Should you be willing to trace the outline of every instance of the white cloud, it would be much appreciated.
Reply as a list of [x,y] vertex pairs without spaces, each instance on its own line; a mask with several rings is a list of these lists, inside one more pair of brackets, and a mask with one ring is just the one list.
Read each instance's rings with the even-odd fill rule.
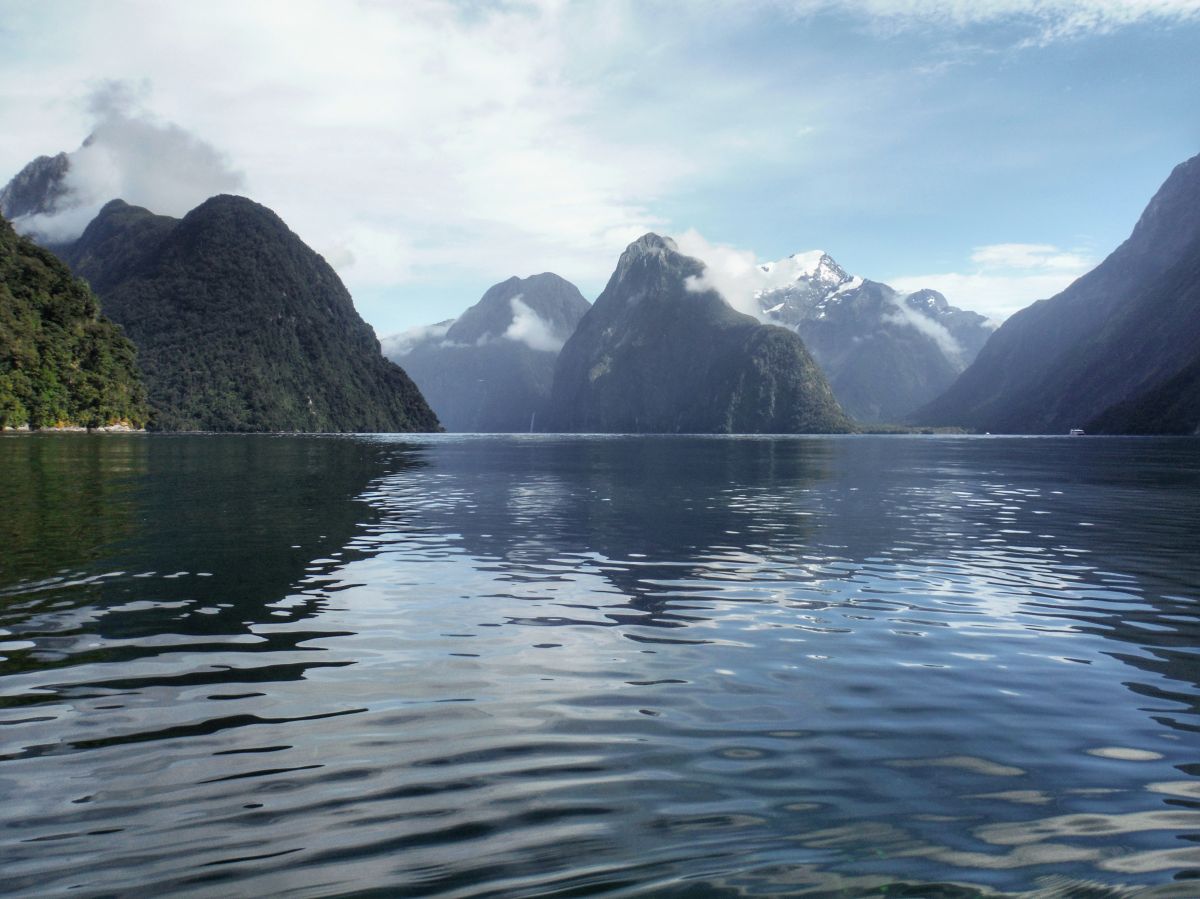
[[49,213],[38,213],[19,216],[13,220],[14,226],[18,232],[52,244],[60,243],[65,244],[70,243],[77,238],[96,215],[103,203],[92,201]]
[[[855,16],[884,30],[913,28],[912,62],[939,70],[943,32],[1014,20],[1029,27],[994,29],[1005,41],[1099,31],[1139,22],[1169,23],[1197,18],[1200,0],[793,0],[703,3],[407,0],[207,0],[203,3],[124,0],[119,3],[0,0],[0,105],[7,140],[0,142],[0,181],[36,155],[75,147],[92,124],[83,101],[98,79],[151,85],[134,119],[204,139],[246,176],[243,192],[270,207],[337,268],[368,318],[384,331],[458,312],[475,288],[515,273],[555,270],[589,291],[602,285],[623,247],[646,230],[666,230],[672,219],[720,222],[732,195],[763,210],[752,240],[761,246],[765,220],[821,241],[823,215],[836,222],[847,210],[892,213],[925,189],[906,155],[905,135],[920,134],[922,158],[947,159],[930,183],[957,183],[950,163],[978,156],[968,144],[928,137],[956,133],[953,102],[923,95],[891,68],[874,68],[861,48],[822,42],[818,18]],[[192,198],[143,172],[158,211],[179,212]],[[739,309],[756,312],[744,289],[726,283]],[[396,309],[392,295],[412,296],[410,308]],[[954,36],[986,44],[992,33]],[[97,155],[94,178],[110,179]],[[755,178],[775,178],[769,194]]]
[[768,320],[758,300],[758,295],[762,292],[789,286],[801,272],[812,273],[824,255],[823,251],[815,250],[796,254],[780,263],[763,267],[754,251],[736,248],[728,245],[711,243],[695,229],[689,229],[675,240],[680,252],[698,259],[706,264],[701,276],[688,278],[687,288],[695,291],[714,290],[721,294],[735,309],[764,321]]
[[687,289],[697,291],[714,290],[721,294],[729,304],[739,311],[763,319],[763,314],[755,293],[766,287],[771,276],[761,270],[755,252],[724,245],[712,244],[694,229],[689,229],[675,240],[681,253],[698,259],[705,263],[703,275],[687,279]]
[[126,82],[105,82],[92,89],[86,103],[91,119],[87,140],[77,149],[68,153],[69,165],[63,184],[64,192],[49,213],[22,216],[15,222],[19,230],[37,233],[54,242],[75,240],[104,203],[116,198],[167,215],[181,216],[214,194],[242,191],[245,179],[215,147],[173,123],[161,121],[141,106],[148,88]]
[[[476,341],[475,346],[483,346],[505,339],[524,344],[534,350],[553,352],[559,352],[567,338],[556,333],[553,324],[541,317],[518,295],[510,299],[513,320],[502,335],[484,334]],[[464,347],[470,344],[443,340],[456,319],[450,319],[433,325],[415,327],[380,339],[384,355],[393,359],[399,359],[411,353],[415,347],[423,343],[436,341],[440,347]]]
[[789,0],[782,0],[783,5],[800,16],[832,11],[849,12],[880,21],[896,28],[931,25],[940,27],[962,28],[983,24],[1006,22],[1025,23],[1033,32],[1024,42],[1028,44],[1043,44],[1088,34],[1107,33],[1122,27],[1145,22],[1176,22],[1200,19],[1200,0]]
[[1035,301],[1055,295],[1094,266],[1095,262],[1082,252],[1065,250],[1046,244],[1005,243],[976,247],[969,258],[975,269],[970,271],[894,276],[888,282],[903,292],[912,292],[924,288],[936,289],[945,295],[957,306],[979,312],[998,322]]
[[441,340],[454,323],[454,318],[432,325],[415,327],[380,339],[381,345],[384,356],[394,359],[408,355],[417,345],[432,340]]
[[953,360],[961,362],[962,348],[946,327],[922,314],[904,302],[904,294],[895,297],[895,312],[885,316],[885,320],[910,327],[931,338],[939,347],[946,356]]
[[971,254],[971,262],[985,269],[1014,269],[1077,272],[1084,270],[1092,263],[1080,253],[1063,251],[1055,246],[1046,244],[1005,243],[977,247]]
[[507,339],[523,343],[534,350],[552,352],[560,351],[566,339],[556,334],[552,324],[539,316],[532,308],[523,302],[519,294],[510,300],[514,320],[502,336]]
[[[29,59],[1,59],[0,107],[9,126],[39,108],[47,143],[33,143],[22,126],[22,144],[0,151],[14,171],[35,155],[68,149],[89,131],[79,92],[97,79],[150,85],[148,103],[162,119],[118,109],[113,113],[126,128],[153,123],[145,137],[201,134],[247,174],[240,191],[274,209],[303,239],[334,262],[352,292],[447,278],[492,280],[515,271],[558,269],[576,280],[602,282],[627,241],[664,223],[649,208],[655,199],[702,164],[688,149],[599,126],[607,117],[614,59],[650,39],[621,7],[529,2],[462,4],[448,0],[414,0],[400,4],[330,0],[214,0],[200,4],[166,4],[151,0],[95,5],[45,0],[36,14],[27,10],[6,19],[0,47],[29,48]],[[231,189],[231,183],[209,184],[195,153],[170,153],[161,142],[145,149],[160,163],[176,160],[194,176],[183,193],[172,192],[174,171],[158,175],[152,166],[110,166],[109,154],[96,151],[78,167],[89,183],[164,213],[179,214],[204,198],[193,193]],[[61,98],[73,96],[77,133],[70,144],[57,143],[69,118]]]

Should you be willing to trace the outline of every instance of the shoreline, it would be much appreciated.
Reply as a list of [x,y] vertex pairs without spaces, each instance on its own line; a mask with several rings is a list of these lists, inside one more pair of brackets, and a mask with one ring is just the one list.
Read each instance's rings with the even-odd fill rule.
[[116,424],[96,427],[76,426],[77,425],[45,428],[31,428],[27,425],[15,426],[16,427],[6,426],[0,427],[0,433],[7,434],[45,434],[68,433],[110,433],[143,434],[147,433],[146,429],[129,427],[125,425]]

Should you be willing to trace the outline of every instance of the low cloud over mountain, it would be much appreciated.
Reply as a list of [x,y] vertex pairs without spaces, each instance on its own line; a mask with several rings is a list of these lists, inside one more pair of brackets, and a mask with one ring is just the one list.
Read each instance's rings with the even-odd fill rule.
[[45,243],[62,244],[76,239],[105,203],[117,198],[173,216],[181,216],[210,196],[243,190],[245,180],[220,151],[196,135],[175,124],[160,119],[146,111],[143,105],[146,89],[115,80],[99,86],[87,101],[93,120],[92,132],[78,149],[51,157],[40,157],[27,165],[0,193],[0,210],[20,231],[37,236]]

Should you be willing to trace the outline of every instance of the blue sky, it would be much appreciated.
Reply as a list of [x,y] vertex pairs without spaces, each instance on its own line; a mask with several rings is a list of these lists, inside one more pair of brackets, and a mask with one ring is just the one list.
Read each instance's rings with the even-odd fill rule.
[[1200,151],[1200,0],[792,0],[788,2],[348,2],[217,0],[200,4],[0,0],[0,180],[38,154],[75,149],[91,130],[101,128],[105,145],[79,157],[78,190],[97,202],[110,193],[177,215],[215,191],[235,189],[273,208],[340,272],[364,317],[383,335],[456,315],[507,276],[554,270],[596,296],[625,244],[646,230],[685,233],[768,260],[822,247],[851,272],[904,287],[936,286],[955,303],[999,318],[1064,286],[1119,244],[1171,167]]

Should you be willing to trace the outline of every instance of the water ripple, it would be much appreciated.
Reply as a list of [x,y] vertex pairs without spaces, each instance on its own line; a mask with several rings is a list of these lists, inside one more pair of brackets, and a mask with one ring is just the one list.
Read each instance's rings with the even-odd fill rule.
[[692,438],[106,438],[0,440],[0,502],[10,511],[0,569],[0,847],[9,893],[334,895],[375,888],[389,895],[1083,895],[1183,895],[1200,873],[1200,767],[1193,752],[1200,719],[1199,543],[1200,453],[1191,441]]

